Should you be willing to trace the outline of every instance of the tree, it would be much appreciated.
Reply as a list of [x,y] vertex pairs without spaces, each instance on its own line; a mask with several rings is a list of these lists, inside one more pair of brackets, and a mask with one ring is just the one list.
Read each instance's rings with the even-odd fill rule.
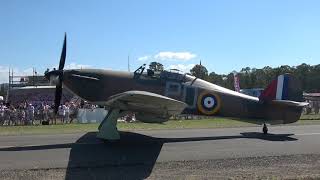
[[222,86],[224,85],[223,82],[223,76],[215,73],[216,72],[211,72],[208,77],[207,80],[212,83]]
[[240,82],[240,87],[245,88],[243,89],[247,88],[250,88],[252,86],[252,82],[251,75],[252,72],[250,67],[245,67],[247,68],[242,68],[239,74]]
[[[284,65],[277,67],[273,68],[269,66],[266,66],[261,69],[246,67],[241,69],[241,70],[238,74],[241,88],[245,89],[248,88],[264,88],[268,86],[271,82],[273,80],[278,76],[282,74],[289,73],[295,77],[300,81],[295,82],[295,86],[300,86],[299,84],[301,83],[302,90],[306,92],[320,92],[320,64],[312,66],[304,63],[297,66],[292,66]],[[195,65],[190,71],[192,75],[218,85],[222,86],[226,88],[233,89],[233,82],[234,78],[232,73],[226,74],[216,74],[215,72],[211,72],[208,76],[208,71],[204,66],[200,65]]]
[[262,69],[254,69],[256,70],[252,71],[252,75],[251,76],[253,84],[253,87],[258,88],[263,88],[267,86],[268,85],[267,78],[267,77],[264,70]]
[[151,62],[149,66],[149,70],[150,69],[156,72],[160,72],[164,70],[164,68],[162,64],[158,62]]
[[229,74],[225,76],[224,80],[225,86],[223,87],[234,90],[234,74],[233,73],[229,73]]
[[198,64],[194,66],[190,71],[190,73],[194,76],[198,78],[205,79],[207,79],[208,75],[208,71],[207,70],[203,65],[198,65]]
[[296,67],[295,72],[294,72],[296,77],[300,80],[302,87],[306,89],[309,89],[309,87],[307,87],[307,80],[310,79],[309,72],[310,74],[311,66],[304,63]]

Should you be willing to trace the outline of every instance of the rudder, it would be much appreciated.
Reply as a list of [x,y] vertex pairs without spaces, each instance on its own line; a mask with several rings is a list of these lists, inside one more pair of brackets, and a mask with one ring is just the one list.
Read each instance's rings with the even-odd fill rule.
[[295,101],[300,102],[303,100],[303,94],[300,83],[299,82],[293,75],[289,74],[282,74],[284,75],[280,75],[271,82],[267,87],[261,94],[259,97],[259,100],[262,101],[283,100]]

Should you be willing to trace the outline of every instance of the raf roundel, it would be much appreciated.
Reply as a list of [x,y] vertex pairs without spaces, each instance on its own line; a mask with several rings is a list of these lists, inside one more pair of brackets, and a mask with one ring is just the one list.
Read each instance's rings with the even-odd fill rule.
[[202,92],[198,98],[197,107],[198,105],[198,110],[202,113],[206,115],[212,115],[216,113],[220,108],[220,104],[221,105],[219,96],[215,94],[207,92]]

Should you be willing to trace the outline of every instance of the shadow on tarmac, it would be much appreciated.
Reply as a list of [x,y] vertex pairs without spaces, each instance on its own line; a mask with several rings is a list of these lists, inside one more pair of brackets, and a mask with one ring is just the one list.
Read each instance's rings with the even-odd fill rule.
[[74,143],[58,144],[33,146],[17,147],[0,148],[0,151],[21,151],[44,150],[66,148],[71,148],[66,174],[66,180],[91,179],[144,179],[149,177],[155,164],[164,143],[187,142],[198,141],[217,140],[247,138],[254,139],[258,139],[270,141],[296,141],[297,138],[289,137],[294,134],[271,134],[265,135],[261,133],[251,132],[241,133],[241,135],[227,136],[205,137],[175,138],[158,138],[131,132],[120,132],[121,136],[121,141],[114,143],[105,143],[96,138],[96,132],[89,132],[84,135]]

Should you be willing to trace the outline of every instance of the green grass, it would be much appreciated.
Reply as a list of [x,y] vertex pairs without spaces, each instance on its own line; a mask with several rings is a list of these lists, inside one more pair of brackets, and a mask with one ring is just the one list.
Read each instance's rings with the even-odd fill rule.
[[[118,130],[144,130],[167,129],[175,129],[198,128],[218,128],[241,127],[256,126],[255,124],[224,118],[216,118],[212,119],[190,120],[171,120],[167,122],[160,124],[151,124],[139,122],[132,123],[118,122]],[[76,133],[80,133],[93,131],[97,131],[99,124],[95,123],[96,124],[78,124],[50,125],[44,126],[40,125],[36,126],[0,126],[0,136],[13,135],[41,134],[57,134]],[[299,125],[316,124],[320,124],[320,120],[301,120],[294,124]]]
[[[221,118],[217,118],[213,119],[191,120],[171,120],[167,122],[159,124],[155,123],[152,124],[148,123],[136,122],[132,123],[118,122],[117,126],[119,130],[143,130],[166,129],[173,129],[196,128],[212,128],[231,127],[251,126],[252,124]],[[0,126],[0,135],[13,135],[36,134],[56,134],[73,133],[82,132],[97,131],[99,124],[96,123],[92,124],[64,124],[41,126],[43,125],[29,126]]]
[[128,129],[138,130],[143,129],[141,130],[162,129],[175,129],[196,128],[216,128],[231,127],[235,127],[252,126],[252,124],[250,123],[237,121],[235,120],[224,118],[215,118],[213,119],[209,119],[189,120],[171,120],[161,124],[139,123],[141,122],[135,123],[119,123],[118,125],[119,129],[124,130],[130,130]]
[[30,126],[1,126],[0,129],[0,136],[9,135],[17,135],[36,134],[59,134],[72,133],[83,132],[96,131],[98,126],[98,124],[68,124],[62,125],[58,124],[60,125],[52,125],[44,126],[40,125]]
[[305,115],[302,115],[300,119],[303,120],[320,120],[320,114],[307,114],[309,115],[303,114]]

